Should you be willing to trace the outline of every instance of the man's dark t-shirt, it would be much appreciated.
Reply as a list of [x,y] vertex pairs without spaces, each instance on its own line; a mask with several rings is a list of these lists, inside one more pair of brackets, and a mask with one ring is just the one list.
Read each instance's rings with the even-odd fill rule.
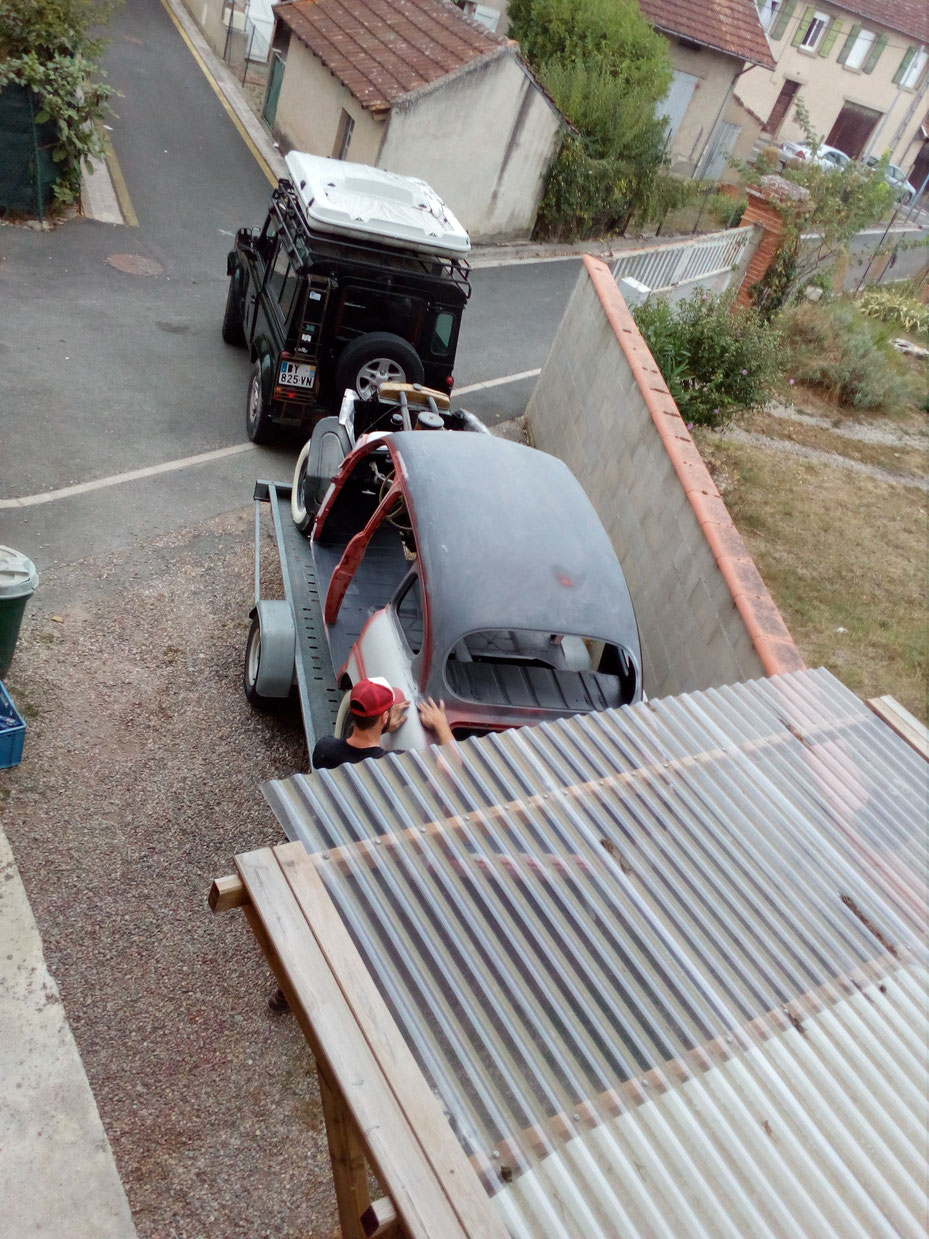
[[386,750],[379,746],[360,748],[350,745],[346,740],[332,736],[323,736],[317,742],[314,748],[311,761],[314,769],[323,768],[334,768],[345,763],[356,763],[369,758],[378,758],[386,755]]

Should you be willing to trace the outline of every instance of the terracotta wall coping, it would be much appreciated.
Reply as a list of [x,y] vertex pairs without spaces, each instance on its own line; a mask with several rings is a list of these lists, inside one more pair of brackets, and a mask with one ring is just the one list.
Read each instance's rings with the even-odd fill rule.
[[645,400],[662,441],[768,675],[774,675],[804,669],[805,664],[728,511],[613,278],[609,267],[600,260],[585,254],[584,263],[605,312]]

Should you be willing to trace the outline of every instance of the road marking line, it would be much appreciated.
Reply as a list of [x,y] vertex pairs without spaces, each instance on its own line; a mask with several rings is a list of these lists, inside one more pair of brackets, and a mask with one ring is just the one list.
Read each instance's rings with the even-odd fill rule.
[[205,60],[184,27],[180,18],[168,0],[162,0],[163,5],[187,45],[224,109],[271,184],[276,187],[279,179],[262,154],[226,97],[218,82],[209,69]]
[[139,222],[131,202],[126,182],[111,142],[108,139],[106,157],[107,165],[116,195],[126,224],[132,227],[139,227]]
[[541,368],[537,368],[482,382],[477,383],[454,389],[453,393],[455,397],[523,380],[529,378],[537,377],[541,372]]
[[[57,489],[19,498],[0,499],[0,509],[17,509],[55,502],[60,499],[88,493],[118,485],[196,466],[238,454],[255,450],[253,443],[244,443],[168,462]],[[469,385],[456,390],[454,394],[459,396],[535,377],[542,373],[539,368]]]
[[164,463],[61,488],[56,490],[18,498],[0,499],[0,509],[23,508],[54,502],[60,499],[88,493],[118,485],[126,482],[148,478],[161,474],[193,467],[227,457],[255,450],[253,443],[244,443]]

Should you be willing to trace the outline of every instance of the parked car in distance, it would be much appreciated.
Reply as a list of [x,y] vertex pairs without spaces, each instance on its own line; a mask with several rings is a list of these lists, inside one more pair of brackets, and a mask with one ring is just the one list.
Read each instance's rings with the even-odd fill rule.
[[[915,188],[908,180],[905,172],[895,164],[888,163],[883,174],[894,191],[896,201],[908,206],[914,199],[916,192]],[[874,169],[879,167],[881,161],[877,156],[871,155],[865,162],[868,167]]]
[[246,431],[252,442],[269,443],[283,427],[310,426],[321,410],[336,408],[346,387],[368,397],[385,381],[423,383],[450,392],[461,317],[469,296],[468,235],[447,206],[424,181],[357,164],[292,152],[285,157],[289,175],[273,190],[266,219],[260,228],[240,228],[226,262],[229,284],[221,334],[227,343],[247,347],[253,366],[246,403]]
[[[383,676],[414,703],[426,696],[444,700],[451,728],[457,738],[640,701],[643,695],[641,646],[631,597],[613,547],[583,489],[562,461],[529,447],[485,434],[454,434],[401,430],[365,435],[345,457],[308,530],[331,662],[344,697],[336,730],[346,735],[350,686],[366,676]],[[425,746],[430,739],[412,708],[402,728],[381,742],[401,750]]]
[[827,170],[842,170],[849,164],[853,162],[849,156],[837,148],[820,143],[815,149],[808,143],[801,144],[790,142],[784,142],[780,145],[785,155],[785,162],[797,161],[815,163]]

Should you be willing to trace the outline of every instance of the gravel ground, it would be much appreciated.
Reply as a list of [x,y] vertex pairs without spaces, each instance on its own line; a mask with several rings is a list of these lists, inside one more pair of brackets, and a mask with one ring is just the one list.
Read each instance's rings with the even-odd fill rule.
[[23,763],[3,781],[5,825],[142,1239],[320,1235],[336,1224],[328,1157],[312,1057],[293,1017],[273,1015],[265,1004],[274,982],[240,911],[213,917],[206,904],[212,878],[233,872],[233,853],[284,841],[282,833],[259,791],[261,781],[307,767],[299,713],[267,718],[250,710],[241,691],[241,663],[253,590],[253,511],[249,507],[152,543],[141,551],[95,558],[46,574],[29,606],[7,684],[29,723]]
[[733,427],[725,430],[722,436],[733,441],[764,448],[801,459],[866,475],[882,482],[925,490],[929,489],[929,482],[923,478],[915,478],[909,474],[896,472],[850,458],[841,454],[822,450],[783,439],[774,438]]

